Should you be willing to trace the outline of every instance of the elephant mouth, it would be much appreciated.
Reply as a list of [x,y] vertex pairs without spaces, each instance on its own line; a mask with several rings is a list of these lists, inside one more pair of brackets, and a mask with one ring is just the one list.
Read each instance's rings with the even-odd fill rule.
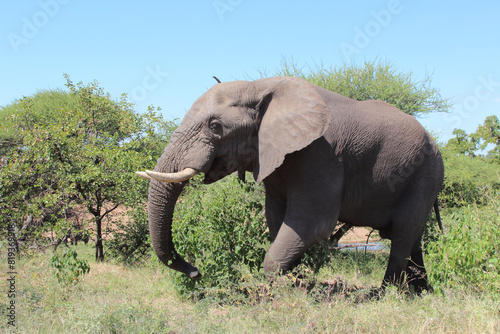
[[204,182],[206,184],[210,184],[219,180],[230,174],[231,172],[233,172],[228,169],[229,164],[228,163],[229,157],[219,157],[215,158],[209,170],[205,175]]

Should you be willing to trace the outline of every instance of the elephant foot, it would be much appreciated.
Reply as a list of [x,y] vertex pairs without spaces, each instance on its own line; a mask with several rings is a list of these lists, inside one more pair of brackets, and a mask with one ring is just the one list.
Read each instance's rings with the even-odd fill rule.
[[420,295],[423,293],[433,293],[434,291],[428,282],[427,275],[426,271],[414,266],[408,266],[406,271],[407,275],[407,284],[409,288],[410,292]]
[[416,281],[411,281],[409,282],[409,286],[410,292],[412,292],[419,296],[425,293],[433,293],[434,289],[428,284],[427,280],[423,279]]

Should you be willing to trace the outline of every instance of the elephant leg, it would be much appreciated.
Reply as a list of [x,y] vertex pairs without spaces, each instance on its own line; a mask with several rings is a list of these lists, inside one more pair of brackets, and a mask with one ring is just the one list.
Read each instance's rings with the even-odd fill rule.
[[[311,192],[302,191],[299,187],[295,188],[297,192],[287,198],[286,212],[283,223],[278,224],[282,217],[278,214],[270,214],[276,219],[274,227],[280,226],[273,243],[266,255],[264,261],[264,269],[266,273],[291,270],[295,266],[300,263],[300,259],[306,250],[315,244],[330,237],[336,225],[339,213],[341,182],[318,182],[315,186],[319,189],[323,187],[320,192],[323,196],[311,196]],[[309,183],[304,185],[305,188],[310,187]],[[273,229],[270,235],[274,235]]]
[[265,207],[266,221],[269,229],[271,240],[274,241],[280,229],[285,217],[286,211],[286,201],[280,199],[272,195],[268,192],[266,192]]
[[[391,248],[391,253],[388,266],[382,286],[384,287],[388,284],[393,284],[400,286],[406,282],[409,286],[413,286],[415,293],[420,294],[425,290],[432,291],[432,289],[428,283],[426,270],[423,261],[423,255],[421,245],[421,238],[419,237],[417,241],[415,241],[412,247],[408,250],[407,245],[411,245],[411,243],[401,242],[392,243]],[[409,256],[403,256],[407,251]]]
[[270,199],[266,199],[266,210],[268,205],[277,211],[271,212],[269,225],[271,236],[275,236],[274,241],[264,259],[264,272],[269,273],[291,270],[300,260],[305,251],[315,244],[330,237],[335,227],[339,216],[343,181],[343,174],[344,170],[341,161],[334,157],[331,152],[331,147],[327,142],[318,140],[306,148],[288,156],[282,166],[265,181],[266,193]]
[[392,284],[399,286],[402,285],[406,278],[405,269],[408,264],[408,259],[410,255],[411,251],[411,245],[413,241],[407,239],[407,238],[395,240],[394,237],[391,242],[391,246],[388,264],[384,277],[382,285],[384,289],[387,285]]
[[[407,191],[394,211],[392,219],[391,236],[391,247],[388,266],[384,278],[383,287],[389,284],[401,285],[407,279],[410,284],[412,279],[417,279],[414,284],[423,285],[422,279],[418,279],[413,269],[425,270],[423,266],[422,250],[420,245],[422,234],[434,200],[429,194],[425,180],[416,178],[416,180],[408,186]],[[410,257],[412,262],[409,262]]]
[[299,234],[286,224],[283,224],[280,229],[271,247],[265,257],[263,266],[266,274],[272,273],[276,273],[279,271],[287,271],[292,269],[294,264],[298,262],[300,258],[307,248],[306,244]]
[[333,216],[336,218],[331,218],[327,221],[319,221],[309,224],[298,221],[289,221],[285,216],[285,221],[281,226],[273,243],[265,257],[263,266],[266,273],[273,273],[279,271],[288,271],[292,269],[300,263],[301,258],[305,251],[315,244],[322,240],[326,240],[331,234],[336,226],[337,216]]
[[415,292],[419,294],[425,291],[433,291],[428,282],[427,273],[424,265],[422,248],[421,245],[421,237],[413,246],[410,259],[405,270],[407,278],[409,285],[414,287]]

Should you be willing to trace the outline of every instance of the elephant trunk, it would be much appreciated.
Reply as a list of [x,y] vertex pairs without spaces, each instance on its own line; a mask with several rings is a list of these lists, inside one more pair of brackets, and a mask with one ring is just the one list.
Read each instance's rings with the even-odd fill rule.
[[200,172],[206,173],[210,169],[213,159],[212,154],[201,154],[200,152],[211,152],[210,148],[206,148],[203,141],[197,139],[198,133],[191,129],[191,122],[186,122],[186,118],[172,135],[171,140],[158,160],[153,171],[138,172],[139,176],[150,180],[149,186],[148,209],[148,215],[149,227],[153,249],[160,260],[168,267],[183,273],[194,279],[201,277],[198,269],[187,262],[176,252],[172,238],[172,221],[175,206],[179,196],[188,180]]
[[175,183],[165,183],[152,179],[150,183],[148,205],[148,216],[149,226],[153,248],[157,256],[164,264],[170,268],[186,274],[191,278],[195,279],[201,276],[197,268],[188,263],[179,255],[175,249],[172,238],[172,221],[175,204],[182,190],[187,182]]

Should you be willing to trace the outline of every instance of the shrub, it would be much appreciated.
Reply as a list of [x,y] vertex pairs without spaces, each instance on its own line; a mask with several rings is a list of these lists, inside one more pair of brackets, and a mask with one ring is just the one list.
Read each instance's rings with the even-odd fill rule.
[[390,63],[376,60],[372,61],[365,61],[362,66],[344,64],[342,67],[330,68],[321,67],[304,72],[295,62],[284,59],[277,75],[300,77],[320,87],[330,90],[359,101],[377,99],[388,103],[411,115],[418,115],[436,111],[441,112],[447,111],[451,106],[447,99],[442,98],[439,89],[431,88],[431,77],[427,77],[422,81],[417,81],[413,72],[406,73],[400,72]]
[[475,157],[457,154],[448,146],[441,148],[445,169],[445,177],[443,187],[440,195],[441,205],[450,208],[460,207],[473,204],[484,205],[488,204],[488,192],[500,190],[500,166],[496,164],[489,162],[489,160],[482,157]]
[[212,185],[190,189],[178,201],[174,217],[173,230],[173,238],[176,249],[188,262],[195,263],[203,276],[200,280],[194,282],[182,274],[176,274],[176,287],[182,294],[201,293],[240,282],[244,272],[259,273],[265,253],[269,245],[269,237],[263,212],[264,206],[264,198],[262,188],[253,180],[243,184],[237,177],[233,175]]
[[64,255],[60,256],[56,254],[51,258],[51,266],[53,269],[53,274],[57,279],[59,283],[64,284],[77,284],[82,277],[90,271],[90,267],[87,260],[78,259],[77,256],[78,256],[76,251],[70,248],[68,248]]
[[452,215],[452,221],[445,233],[426,245],[427,255],[426,260],[429,266],[429,278],[433,286],[438,289],[449,287],[466,287],[479,291],[500,292],[500,245],[497,240],[500,233],[500,199],[497,194],[494,198],[490,199],[490,205],[479,209],[475,206],[468,206],[460,209]]
[[149,233],[147,212],[141,206],[132,213],[132,221],[128,223],[117,223],[118,230],[114,234],[114,238],[108,241],[108,250],[110,257],[114,258],[128,265],[136,264],[145,261],[151,252],[151,243]]

